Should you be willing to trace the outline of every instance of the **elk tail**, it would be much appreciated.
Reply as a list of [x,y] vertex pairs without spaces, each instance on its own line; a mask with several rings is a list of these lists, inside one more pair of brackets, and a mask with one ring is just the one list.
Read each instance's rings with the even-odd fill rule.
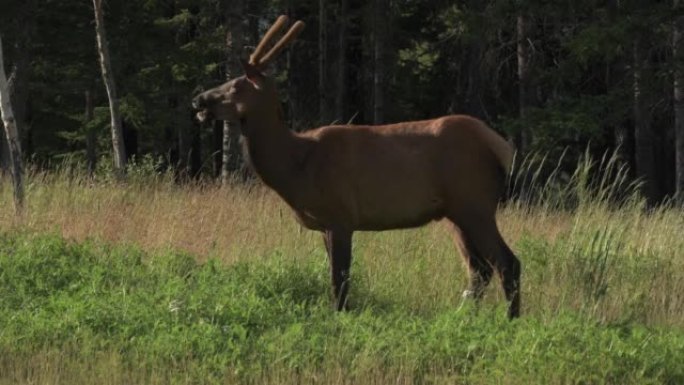
[[509,196],[509,187],[511,179],[511,175],[516,152],[512,144],[507,141],[492,129],[487,129],[486,139],[492,152],[495,157],[498,164],[499,176],[501,183],[500,197],[501,201],[506,201]]

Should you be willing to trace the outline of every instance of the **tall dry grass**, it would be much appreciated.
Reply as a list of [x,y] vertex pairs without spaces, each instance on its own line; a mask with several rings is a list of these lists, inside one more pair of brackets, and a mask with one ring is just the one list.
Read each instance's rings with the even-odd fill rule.
[[[603,321],[636,320],[655,325],[684,327],[684,210],[671,204],[649,211],[626,177],[626,170],[611,156],[594,162],[586,156],[572,174],[563,174],[542,158],[532,158],[523,163],[512,182],[519,196],[500,209],[499,222],[503,235],[523,262],[523,313],[544,318],[568,308],[584,312]],[[0,231],[55,232],[76,241],[92,238],[115,243],[130,243],[152,251],[172,248],[187,251],[201,260],[212,258],[228,263],[269,258],[326,259],[319,234],[300,228],[287,206],[275,194],[258,183],[232,183],[227,186],[205,183],[176,185],[170,176],[132,170],[128,184],[119,184],[108,178],[90,179],[65,168],[51,173],[32,172],[27,182],[27,207],[22,217],[16,217],[11,202],[11,184],[4,179],[0,185]],[[381,300],[402,303],[418,312],[429,312],[458,304],[467,276],[445,225],[439,222],[419,229],[355,234],[353,276]],[[486,302],[501,304],[503,297],[496,281],[490,288]],[[353,293],[352,300],[361,305],[364,299],[361,293]]]

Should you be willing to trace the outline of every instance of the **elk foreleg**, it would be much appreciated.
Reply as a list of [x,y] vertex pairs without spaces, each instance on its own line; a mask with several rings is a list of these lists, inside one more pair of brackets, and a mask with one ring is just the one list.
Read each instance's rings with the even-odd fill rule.
[[347,309],[347,298],[349,287],[351,256],[351,250],[352,232],[343,230],[326,230],[324,234],[324,240],[330,263],[331,272],[332,290],[335,308],[339,311]]

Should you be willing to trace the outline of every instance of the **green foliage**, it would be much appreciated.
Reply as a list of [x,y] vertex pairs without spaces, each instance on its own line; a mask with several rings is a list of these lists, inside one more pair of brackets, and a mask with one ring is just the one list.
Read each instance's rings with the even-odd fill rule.
[[[0,243],[0,352],[20,356],[42,349],[76,349],[78,359],[87,359],[102,351],[119,351],[126,367],[164,368],[183,362],[195,368],[197,378],[217,381],[228,371],[244,382],[275,371],[315,373],[331,366],[341,368],[352,380],[376,371],[395,371],[429,383],[443,377],[459,382],[648,384],[684,382],[684,334],[680,330],[648,327],[631,322],[607,324],[562,309],[547,321],[528,316],[513,322],[506,320],[503,309],[461,307],[420,315],[403,306],[377,307],[370,301],[348,313],[334,313],[329,306],[326,262],[322,260],[295,261],[276,256],[262,263],[239,263],[227,267],[213,261],[198,265],[192,256],[173,252],[148,254],[130,246],[109,246],[90,241],[78,244],[55,237],[23,234],[1,234]],[[544,245],[536,245],[536,253],[549,252]],[[363,281],[354,284],[363,287]]]
[[[174,184],[174,179],[173,170],[165,167],[165,163],[163,158],[148,154],[141,157],[132,157],[129,161],[126,167],[126,182],[133,186],[157,186],[167,184]],[[116,184],[120,182],[110,157],[105,156],[98,160],[96,169],[92,178],[84,173],[82,165],[78,163],[71,173],[70,178],[79,181],[88,180],[103,184]]]
[[416,41],[412,47],[399,51],[399,61],[398,65],[412,68],[415,75],[419,75],[428,76],[426,72],[432,69],[439,55],[434,48],[427,41]]
[[[672,172],[661,164],[672,163],[672,69],[676,65],[671,58],[672,12],[670,3],[573,1],[461,1],[436,4],[420,1],[391,2],[385,13],[390,31],[386,49],[385,121],[390,122],[425,119],[456,112],[474,115],[512,137],[525,129],[531,134],[531,147],[522,151],[567,152],[570,158],[577,159],[590,142],[595,155],[616,147],[615,130],[633,131],[633,53],[635,38],[642,39],[648,48],[644,87],[645,111],[656,134],[655,147],[661,188],[670,189]],[[278,59],[269,73],[276,79],[289,126],[301,131],[336,120],[367,124],[373,111],[374,39],[373,7],[358,1],[349,3],[349,18],[341,18],[340,2],[327,2],[327,85],[319,85],[318,3],[311,1],[292,3],[279,0],[248,0],[242,15],[231,15],[230,0],[107,1],[104,15],[128,144],[134,135],[136,145],[129,155],[164,155],[171,164],[187,167],[177,159],[190,159],[193,167],[207,170],[213,163],[203,158],[221,148],[217,133],[205,128],[198,140],[191,141],[187,133],[200,129],[191,119],[190,98],[200,90],[226,80],[226,65],[237,61],[236,53],[252,48],[276,14],[287,13],[306,22],[308,27],[295,44],[288,59]],[[30,131],[23,134],[27,154],[46,166],[67,155],[83,157],[85,132],[97,131],[98,138],[97,154],[110,152],[107,101],[101,81],[95,47],[91,5],[78,0],[22,2],[10,0],[0,16],[0,29],[6,42],[8,68],[23,51],[30,62],[26,87]],[[525,113],[521,114],[518,85],[516,16],[522,11],[527,14],[530,88]],[[349,36],[345,58],[348,78],[339,90],[339,33],[343,21]],[[234,47],[230,58],[226,47],[228,27],[237,21],[243,27],[244,47]],[[83,120],[85,90],[95,91],[95,119],[88,123]],[[331,115],[322,123],[318,108],[321,99]]]

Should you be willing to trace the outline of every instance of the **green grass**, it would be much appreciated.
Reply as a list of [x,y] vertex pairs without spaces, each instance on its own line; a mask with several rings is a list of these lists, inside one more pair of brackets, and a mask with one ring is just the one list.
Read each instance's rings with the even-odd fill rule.
[[[272,383],[430,383],[503,384],[684,384],[684,330],[677,326],[647,325],[623,311],[621,319],[608,321],[595,315],[602,297],[610,295],[610,276],[590,269],[579,270],[574,293],[583,303],[580,307],[560,306],[510,322],[505,317],[504,305],[493,301],[477,309],[470,304],[412,306],[410,297],[393,294],[394,285],[373,282],[366,273],[356,274],[352,294],[355,299],[352,312],[337,314],[329,308],[327,262],[322,251],[304,258],[293,258],[278,250],[255,261],[243,261],[227,265],[214,260],[199,264],[193,256],[175,252],[145,252],[134,246],[114,245],[94,241],[70,242],[57,235],[40,235],[17,231],[0,234],[0,383]],[[558,245],[527,238],[517,246],[528,259],[528,280],[542,280],[534,275],[561,274],[565,261],[542,268],[534,265],[558,250]],[[598,234],[586,259],[578,263],[614,270],[613,257],[600,247],[611,241]],[[618,273],[640,275],[648,262],[636,259]],[[358,261],[354,269],[364,270]]]
[[14,213],[10,183],[0,175],[0,180],[0,251],[0,384],[353,384],[684,384],[684,209],[672,203],[648,210],[619,162],[609,156],[595,163],[586,157],[570,175],[533,158],[525,161],[511,180],[518,196],[501,208],[497,220],[505,238],[522,262],[522,319],[508,322],[499,281],[492,282],[479,308],[461,300],[468,277],[447,228],[437,223],[414,230],[354,233],[350,313],[331,311],[327,260],[319,234],[301,229],[279,197],[256,183],[179,185],[147,168],[131,169],[126,185],[98,173],[94,180],[67,168],[48,173],[30,172],[27,178],[27,206],[20,217]]

